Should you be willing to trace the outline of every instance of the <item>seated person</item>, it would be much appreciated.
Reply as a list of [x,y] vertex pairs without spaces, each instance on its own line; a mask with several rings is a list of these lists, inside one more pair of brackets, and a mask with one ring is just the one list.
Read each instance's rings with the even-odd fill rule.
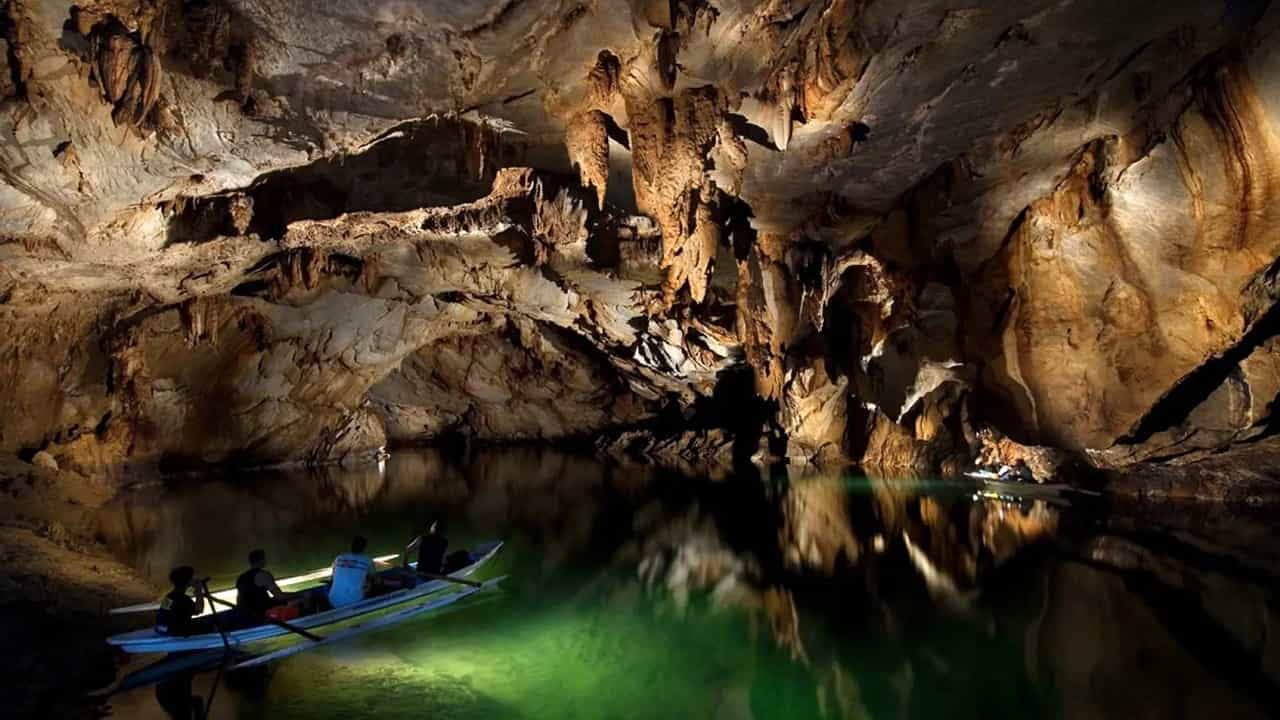
[[367,541],[364,537],[358,536],[353,539],[350,552],[338,555],[333,562],[331,579],[327,594],[330,607],[337,608],[352,604],[363,599],[370,588],[374,577],[372,573],[373,561],[365,552]]
[[1034,475],[1023,458],[1019,458],[1012,466],[1007,465],[1001,468],[999,475],[1000,480],[1012,482],[1035,482]]
[[193,598],[186,594],[187,588],[191,586],[195,571],[189,566],[182,566],[172,570],[169,576],[173,589],[162,599],[156,618],[156,629],[160,634],[179,636],[191,635],[193,631],[193,618],[202,613],[204,609],[204,596],[201,587],[194,587]]
[[464,549],[460,549],[449,553],[445,559],[442,569],[442,574],[449,575],[462,569],[471,564],[471,555],[469,551]]
[[1031,483],[1037,482],[1034,474],[1024,459],[1020,458],[1015,464],[1015,471],[1020,481]]
[[235,584],[237,592],[236,607],[247,619],[254,620],[262,618],[273,607],[286,604],[305,593],[292,593],[281,591],[272,574],[265,569],[266,559],[265,550],[255,548],[248,556],[250,568],[238,577]]
[[448,540],[440,523],[437,521],[430,524],[425,534],[417,536],[405,549],[403,560],[406,564],[415,547],[418,551],[416,571],[423,575],[440,574],[443,568],[446,553],[448,546]]

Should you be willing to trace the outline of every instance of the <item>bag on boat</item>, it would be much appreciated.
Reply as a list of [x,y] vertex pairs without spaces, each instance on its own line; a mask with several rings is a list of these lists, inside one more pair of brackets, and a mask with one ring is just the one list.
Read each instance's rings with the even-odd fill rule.
[[458,550],[449,554],[444,561],[442,570],[444,574],[450,574],[465,567],[471,563],[471,559],[469,551],[465,550]]
[[299,609],[291,605],[281,605],[270,608],[266,611],[265,615],[269,618],[280,621],[288,621],[298,618],[301,614]]

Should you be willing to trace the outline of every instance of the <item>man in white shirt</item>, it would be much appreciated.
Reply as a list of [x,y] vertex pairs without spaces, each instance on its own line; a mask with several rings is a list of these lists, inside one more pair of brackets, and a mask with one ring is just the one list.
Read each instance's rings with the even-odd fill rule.
[[365,552],[367,541],[363,536],[357,536],[352,541],[351,552],[339,555],[333,562],[331,580],[327,595],[330,605],[335,608],[346,606],[362,600],[371,584],[373,561]]

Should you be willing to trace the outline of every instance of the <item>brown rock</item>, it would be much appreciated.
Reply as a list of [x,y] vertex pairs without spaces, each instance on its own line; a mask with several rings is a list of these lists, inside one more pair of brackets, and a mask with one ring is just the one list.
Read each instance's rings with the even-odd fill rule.
[[57,462],[52,455],[45,451],[39,451],[31,458],[31,463],[36,466],[52,471],[57,471],[59,467]]
[[[1049,472],[1053,447],[1085,454],[1099,465],[1189,461],[1268,433],[1280,381],[1276,368],[1280,74],[1280,9],[1195,2],[1065,3],[1043,0],[961,9],[926,0],[903,16],[894,4],[645,2],[604,9],[531,2],[480,8],[429,5],[390,32],[383,10],[301,14],[282,0],[163,4],[88,0],[71,9],[45,0],[9,0],[0,20],[0,354],[0,449],[11,454],[43,448],[62,466],[87,470],[120,461],[329,460],[360,455],[390,438],[426,439],[445,429],[493,438],[570,436],[693,410],[730,371],[751,371],[770,427],[795,461],[955,468],[969,459],[973,427],[993,427]],[[675,445],[717,455],[720,443]]]

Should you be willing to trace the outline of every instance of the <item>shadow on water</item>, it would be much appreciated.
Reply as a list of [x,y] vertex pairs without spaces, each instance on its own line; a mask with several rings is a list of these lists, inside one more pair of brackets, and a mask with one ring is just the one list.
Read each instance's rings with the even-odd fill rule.
[[[299,655],[251,676],[227,675],[211,717],[669,718],[807,718],[1057,716],[1073,718],[1199,716],[1264,717],[1279,702],[1280,652],[1274,637],[1280,538],[1265,520],[1164,508],[1112,508],[975,498],[969,489],[938,481],[849,477],[696,479],[642,467],[619,467],[548,450],[507,448],[452,461],[435,452],[396,452],[380,467],[288,471],[182,481],[139,488],[115,500],[100,514],[100,535],[121,557],[159,579],[175,564],[189,563],[227,586],[252,546],[266,547],[277,575],[325,565],[355,531],[367,535],[376,554],[398,551],[414,525],[444,517],[455,545],[501,536],[508,544],[488,573],[510,575],[502,595],[336,646]],[[112,698],[116,716],[165,717],[151,689]],[[205,672],[175,693],[207,697],[216,676]]]

